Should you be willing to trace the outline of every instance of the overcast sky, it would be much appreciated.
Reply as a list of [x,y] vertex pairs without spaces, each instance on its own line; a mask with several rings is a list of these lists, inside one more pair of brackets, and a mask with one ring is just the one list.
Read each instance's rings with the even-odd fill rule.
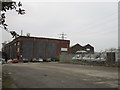
[[[78,0],[74,1],[65,0],[67,1],[65,2],[57,2],[50,0],[53,2],[43,1],[39,2],[36,0],[34,1],[32,0],[29,2],[26,0],[26,2],[21,2],[23,3],[23,7],[26,11],[26,15],[19,15],[13,11],[9,11],[6,13],[7,19],[6,21],[9,26],[8,28],[11,30],[15,30],[16,32],[20,34],[20,32],[22,29],[25,36],[27,32],[31,34],[31,36],[39,37],[56,38],[58,39],[61,36],[57,35],[63,32],[68,35],[66,39],[70,40],[70,46],[72,46],[77,43],[78,43],[83,46],[87,44],[91,44],[95,49],[95,51],[99,51],[104,50],[110,48],[117,48],[118,46],[118,4],[117,0],[113,2],[108,2],[107,0],[103,2],[94,2],[94,0],[91,1],[93,2],[79,2]],[[12,40],[11,35],[1,29],[2,31],[2,41],[10,41]]]

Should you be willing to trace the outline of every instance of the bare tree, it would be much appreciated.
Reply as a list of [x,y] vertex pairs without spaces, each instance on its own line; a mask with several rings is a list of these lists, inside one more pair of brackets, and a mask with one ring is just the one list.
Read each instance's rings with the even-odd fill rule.
[[108,51],[112,51],[110,52],[117,50],[117,49],[113,47],[113,48],[106,49],[105,52]]
[[25,14],[25,10],[20,7],[22,7],[22,3],[20,2],[16,3],[15,1],[9,0],[1,0],[0,3],[0,27],[10,33],[13,37],[14,39],[14,37],[17,38],[15,37],[20,36],[14,31],[10,31],[7,26],[8,26],[6,22],[6,12],[9,10],[16,10],[14,11],[21,15],[24,15]]

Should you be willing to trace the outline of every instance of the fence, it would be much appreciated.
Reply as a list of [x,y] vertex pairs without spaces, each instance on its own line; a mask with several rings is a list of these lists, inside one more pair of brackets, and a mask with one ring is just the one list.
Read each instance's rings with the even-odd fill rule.
[[60,62],[74,63],[87,64],[92,64],[107,65],[115,65],[116,66],[118,64],[119,58],[118,56],[120,56],[118,52],[118,51],[114,52],[96,52],[93,54],[76,54],[62,55],[60,57]]

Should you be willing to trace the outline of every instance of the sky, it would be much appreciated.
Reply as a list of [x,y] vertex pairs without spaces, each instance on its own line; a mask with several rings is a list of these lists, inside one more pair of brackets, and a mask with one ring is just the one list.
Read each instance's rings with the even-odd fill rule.
[[[19,15],[14,11],[8,11],[6,14],[6,22],[9,26],[8,27],[11,31],[15,30],[16,32],[20,34],[22,29],[23,31],[23,35],[25,35],[29,32],[31,36],[39,37],[54,38],[59,39],[61,33],[63,32],[68,35],[67,36],[66,40],[70,40],[70,46],[72,46],[78,43],[83,46],[87,44],[91,44],[95,49],[95,51],[99,51],[111,48],[118,48],[118,0],[103,0],[105,1],[99,0],[89,0],[89,3],[88,0],[78,0],[55,0],[43,0],[29,0],[31,1],[25,0],[21,0],[23,5],[22,8],[26,9],[26,14],[24,15]],[[1,29],[2,39],[0,42],[9,41],[13,40],[12,39],[11,35],[5,31],[0,28]]]

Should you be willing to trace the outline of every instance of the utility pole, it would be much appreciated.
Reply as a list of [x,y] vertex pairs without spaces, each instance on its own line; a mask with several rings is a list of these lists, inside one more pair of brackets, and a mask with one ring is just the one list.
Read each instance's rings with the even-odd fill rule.
[[67,37],[64,37],[68,34],[64,34],[62,31],[62,34],[58,34],[62,37],[59,37],[63,40]]
[[23,30],[21,30],[21,37],[23,34]]

